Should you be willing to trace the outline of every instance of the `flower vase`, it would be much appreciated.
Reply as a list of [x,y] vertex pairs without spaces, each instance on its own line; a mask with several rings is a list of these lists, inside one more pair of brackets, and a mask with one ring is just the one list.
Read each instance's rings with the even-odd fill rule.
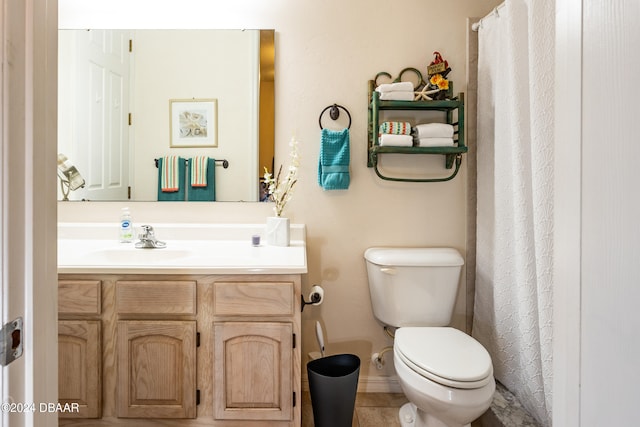
[[266,241],[267,245],[276,246],[289,246],[290,242],[290,222],[289,218],[281,217],[267,217],[265,235],[266,233]]

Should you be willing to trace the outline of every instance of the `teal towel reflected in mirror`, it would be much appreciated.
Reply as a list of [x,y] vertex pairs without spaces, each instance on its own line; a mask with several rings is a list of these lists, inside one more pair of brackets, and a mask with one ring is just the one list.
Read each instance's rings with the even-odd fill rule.
[[[187,201],[216,201],[215,184],[215,159],[209,158],[207,161],[207,185],[204,187],[194,187],[189,183],[187,186]],[[192,162],[189,162],[188,176],[191,176],[191,166]]]
[[178,191],[170,192],[163,192],[161,188],[161,178],[164,171],[163,158],[158,158],[158,191],[157,193],[158,201],[185,201],[185,174],[186,168],[184,159],[180,157],[178,160]]
[[209,158],[207,161],[207,185],[203,187],[193,187],[187,177],[191,175],[191,162],[187,161],[183,158],[178,158],[178,191],[170,192],[163,192],[161,188],[161,177],[164,172],[163,163],[164,158],[158,158],[158,191],[157,193],[158,201],[216,201],[215,180],[215,159]]

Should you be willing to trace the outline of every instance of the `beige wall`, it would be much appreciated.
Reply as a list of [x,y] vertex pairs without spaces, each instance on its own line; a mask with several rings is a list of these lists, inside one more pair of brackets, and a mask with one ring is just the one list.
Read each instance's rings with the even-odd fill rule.
[[[168,13],[149,14],[142,0],[113,1],[60,0],[60,28],[85,27],[276,28],[276,164],[287,160],[288,142],[293,133],[300,140],[301,170],[294,197],[284,212],[294,222],[307,224],[309,274],[302,284],[305,295],[313,283],[325,287],[325,303],[318,307],[308,307],[303,314],[303,354],[316,350],[314,327],[316,320],[321,320],[330,352],[354,352],[362,358],[361,387],[377,390],[398,385],[385,377],[393,374],[392,363],[379,372],[369,363],[370,355],[392,343],[372,316],[363,252],[368,247],[378,245],[444,245],[456,248],[465,254],[467,217],[466,160],[458,177],[450,182],[434,184],[396,183],[380,180],[366,165],[367,110],[367,81],[383,70],[395,75],[403,68],[412,66],[425,71],[435,49],[442,53],[453,69],[450,77],[455,83],[455,92],[465,91],[466,17],[483,16],[500,2],[496,0],[409,0],[394,4],[377,0],[278,1],[236,0],[223,7],[217,2],[192,0],[148,2]],[[324,191],[316,184],[320,131],[317,117],[325,107],[334,103],[345,106],[351,112],[351,187],[345,191]],[[206,206],[167,204],[159,212],[153,204],[132,204],[134,216],[150,222],[174,218],[191,221],[263,222],[271,210],[264,205],[244,203],[225,203]],[[116,220],[120,204],[112,203],[98,207],[79,204],[61,206],[59,219]],[[464,329],[466,308],[465,288],[461,290],[455,311],[454,326]],[[437,172],[440,168],[441,159],[423,161]],[[404,159],[412,170],[424,163]],[[324,124],[330,128],[331,120],[325,117]]]

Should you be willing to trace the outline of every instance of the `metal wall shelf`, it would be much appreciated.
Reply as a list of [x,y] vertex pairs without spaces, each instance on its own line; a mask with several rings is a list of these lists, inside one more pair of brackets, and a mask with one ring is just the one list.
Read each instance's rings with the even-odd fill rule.
[[[382,179],[394,181],[417,182],[439,182],[451,180],[457,175],[462,161],[462,154],[467,152],[469,148],[465,145],[464,132],[464,94],[460,92],[456,98],[449,100],[417,101],[380,101],[379,93],[375,91],[375,81],[369,81],[369,118],[368,141],[368,167],[373,167],[377,175]],[[408,110],[441,111],[445,114],[446,123],[453,125],[456,130],[454,135],[458,146],[450,147],[404,147],[380,146],[378,142],[378,130],[380,122],[380,112],[386,110]],[[422,154],[445,155],[445,168],[454,169],[450,175],[439,178],[414,178],[390,177],[383,174],[379,168],[379,156],[386,153],[403,154]],[[457,121],[454,122],[454,115],[457,111]]]

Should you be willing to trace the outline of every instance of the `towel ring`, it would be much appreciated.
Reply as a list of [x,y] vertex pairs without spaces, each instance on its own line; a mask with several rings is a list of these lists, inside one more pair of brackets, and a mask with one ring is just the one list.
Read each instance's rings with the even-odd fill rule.
[[327,106],[321,113],[319,117],[319,125],[321,129],[324,129],[322,125],[322,117],[324,113],[328,110],[330,110],[329,113],[331,119],[335,121],[339,118],[340,114],[339,108],[345,111],[349,119],[349,123],[347,128],[350,129],[351,123],[351,116],[349,112],[346,108],[342,106],[337,104],[332,104],[334,105]]

